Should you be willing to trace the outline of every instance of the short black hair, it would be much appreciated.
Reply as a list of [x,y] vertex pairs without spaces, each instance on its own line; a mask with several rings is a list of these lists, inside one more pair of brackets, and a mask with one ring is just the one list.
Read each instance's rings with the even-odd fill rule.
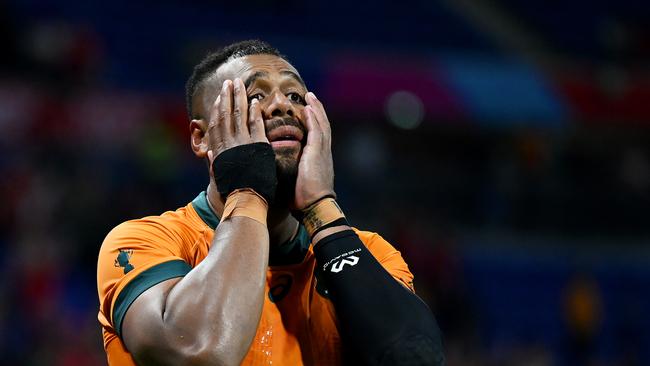
[[186,106],[189,118],[191,119],[195,118],[192,108],[192,101],[195,94],[199,88],[202,82],[206,79],[223,64],[231,59],[249,55],[262,54],[267,54],[277,56],[286,60],[286,57],[268,43],[260,40],[245,40],[228,45],[216,51],[208,53],[199,64],[195,66],[192,74],[186,84]]

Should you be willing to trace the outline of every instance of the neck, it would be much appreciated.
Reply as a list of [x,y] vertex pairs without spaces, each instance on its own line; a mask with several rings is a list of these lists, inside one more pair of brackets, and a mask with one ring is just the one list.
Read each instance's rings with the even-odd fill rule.
[[[270,246],[278,246],[287,242],[295,236],[299,225],[297,221],[290,213],[288,208],[271,207],[268,212],[267,217],[267,225],[269,233]],[[207,189],[207,196],[210,207],[219,219],[222,216],[225,202],[222,199],[213,181],[211,181]]]

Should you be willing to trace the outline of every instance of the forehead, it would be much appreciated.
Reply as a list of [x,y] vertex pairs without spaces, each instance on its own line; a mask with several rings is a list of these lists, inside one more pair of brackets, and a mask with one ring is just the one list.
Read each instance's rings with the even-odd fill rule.
[[283,72],[289,71],[299,76],[298,72],[292,65],[282,58],[274,55],[258,54],[239,57],[230,60],[220,66],[212,77],[207,80],[210,85],[220,86],[223,81],[228,79],[232,80],[236,78],[246,79],[251,75],[258,72],[264,72],[270,74],[268,76],[279,75]]

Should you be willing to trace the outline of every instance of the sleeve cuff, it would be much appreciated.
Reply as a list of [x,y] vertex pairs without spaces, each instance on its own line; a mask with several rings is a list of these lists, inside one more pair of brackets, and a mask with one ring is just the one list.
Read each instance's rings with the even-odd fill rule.
[[114,305],[113,312],[113,325],[118,335],[121,339],[121,329],[123,319],[128,309],[138,296],[153,286],[159,283],[172,278],[183,277],[192,269],[184,260],[170,260],[156,265],[144,271],[131,280],[120,293]]

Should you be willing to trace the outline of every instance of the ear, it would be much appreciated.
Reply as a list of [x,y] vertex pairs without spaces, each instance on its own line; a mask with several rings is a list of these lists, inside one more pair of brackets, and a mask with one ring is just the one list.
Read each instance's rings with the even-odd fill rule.
[[208,143],[207,128],[207,124],[205,120],[201,119],[192,119],[189,126],[190,130],[191,143],[191,147],[195,155],[200,158],[205,158],[209,149]]

